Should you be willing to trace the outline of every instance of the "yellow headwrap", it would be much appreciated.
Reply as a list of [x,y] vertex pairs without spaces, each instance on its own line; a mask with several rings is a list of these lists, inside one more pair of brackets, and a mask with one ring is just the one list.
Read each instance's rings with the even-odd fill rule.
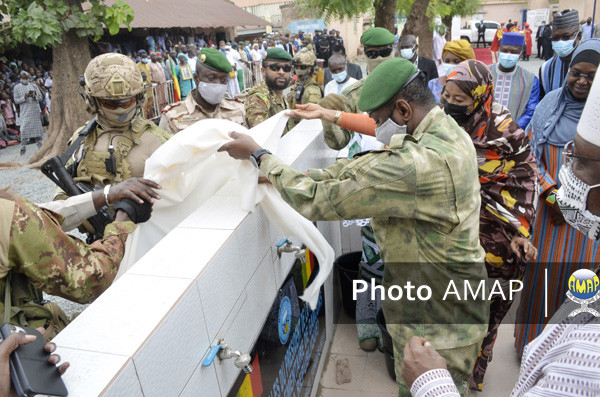
[[476,59],[475,54],[468,40],[463,39],[460,39],[447,42],[443,48],[442,55],[443,59],[446,53],[446,52],[450,52],[464,60],[472,59]]

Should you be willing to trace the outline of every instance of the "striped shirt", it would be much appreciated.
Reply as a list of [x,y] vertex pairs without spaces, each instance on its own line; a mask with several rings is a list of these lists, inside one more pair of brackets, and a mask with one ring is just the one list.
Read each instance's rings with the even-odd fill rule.
[[[579,314],[572,318],[567,315],[580,306],[570,301],[562,306],[541,335],[526,347],[521,364],[519,377],[510,397],[529,397],[600,396],[600,318],[595,318],[588,313]],[[413,397],[460,397],[458,392],[449,373],[446,369],[435,369],[424,373],[412,384],[411,393]],[[600,310],[600,300],[589,306]]]
[[[527,266],[523,281],[524,285],[520,307],[517,313],[515,336],[515,345],[520,355],[524,346],[539,335],[550,318],[565,300],[570,275],[575,271],[582,268],[593,269],[600,259],[599,250],[600,241],[592,240],[566,223],[559,226],[553,226],[551,218],[551,207],[541,198],[538,203],[536,217],[534,225],[532,243],[538,250],[538,258]],[[556,146],[547,143],[543,145],[542,161],[538,163],[538,169],[540,185],[540,196],[544,196],[549,190],[560,188],[558,173],[562,164],[562,155],[563,147]]]

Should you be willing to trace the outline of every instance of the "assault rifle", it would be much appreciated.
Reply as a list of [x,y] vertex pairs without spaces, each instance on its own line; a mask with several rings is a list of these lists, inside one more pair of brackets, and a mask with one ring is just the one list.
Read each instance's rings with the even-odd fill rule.
[[[73,163],[68,169],[64,166],[74,152],[78,148],[85,137],[96,128],[97,123],[96,119],[92,119],[79,133],[75,140],[60,157],[54,156],[42,164],[41,171],[70,197],[82,194],[104,188],[101,186],[93,186],[89,183],[81,182],[75,182],[72,177],[76,176],[77,163]],[[114,217],[108,206],[104,206],[92,217],[88,218],[83,225],[87,234],[87,242],[90,243],[103,238],[104,230],[107,225],[112,222]]]

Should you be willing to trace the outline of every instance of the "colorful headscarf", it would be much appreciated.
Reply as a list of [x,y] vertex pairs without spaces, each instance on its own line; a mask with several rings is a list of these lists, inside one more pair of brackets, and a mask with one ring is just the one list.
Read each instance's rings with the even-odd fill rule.
[[447,78],[447,83],[451,81],[458,85],[459,89],[474,99],[474,110],[466,125],[460,125],[473,137],[479,137],[483,136],[489,118],[491,114],[491,108],[494,98],[494,92],[493,77],[489,69],[483,62],[475,60],[468,60],[457,65],[453,72]]
[[457,39],[459,40],[448,41],[444,46],[442,52],[442,60],[447,52],[450,52],[464,60],[475,59],[476,57],[474,52],[469,41],[464,39]]
[[[536,172],[536,165],[530,150],[529,138],[512,118],[509,109],[494,101],[494,88],[492,74],[485,64],[476,60],[468,60],[459,64],[448,77],[447,82],[453,81],[460,89],[474,100],[474,109],[469,120],[459,124],[471,137],[477,153],[482,200],[481,217],[487,219],[497,219],[499,228],[505,226],[525,237],[529,237],[529,229],[535,215],[534,203]],[[482,229],[481,236],[482,244],[487,251],[494,241],[500,238],[496,233],[486,237]],[[489,237],[489,246],[484,240]]]

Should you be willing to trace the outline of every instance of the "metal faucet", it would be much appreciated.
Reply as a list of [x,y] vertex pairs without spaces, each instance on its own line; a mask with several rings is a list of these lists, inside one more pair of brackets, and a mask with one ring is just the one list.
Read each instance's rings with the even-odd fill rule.
[[243,353],[230,349],[228,345],[222,340],[220,343],[223,347],[219,352],[219,359],[223,360],[235,358],[234,365],[238,368],[242,369],[246,374],[250,374],[253,370],[251,363],[251,356],[247,353]]
[[211,348],[207,356],[203,362],[203,366],[207,366],[211,365],[217,354],[220,360],[225,360],[235,358],[234,365],[238,368],[242,369],[246,374],[250,374],[253,370],[251,363],[251,356],[247,353],[241,353],[241,352],[232,350],[224,340],[220,340],[219,344]]
[[285,252],[295,252],[295,257],[300,259],[304,258],[306,254],[306,250],[298,246],[293,245],[292,242],[285,238],[280,241],[277,245],[277,252],[279,257],[281,257],[281,254]]

